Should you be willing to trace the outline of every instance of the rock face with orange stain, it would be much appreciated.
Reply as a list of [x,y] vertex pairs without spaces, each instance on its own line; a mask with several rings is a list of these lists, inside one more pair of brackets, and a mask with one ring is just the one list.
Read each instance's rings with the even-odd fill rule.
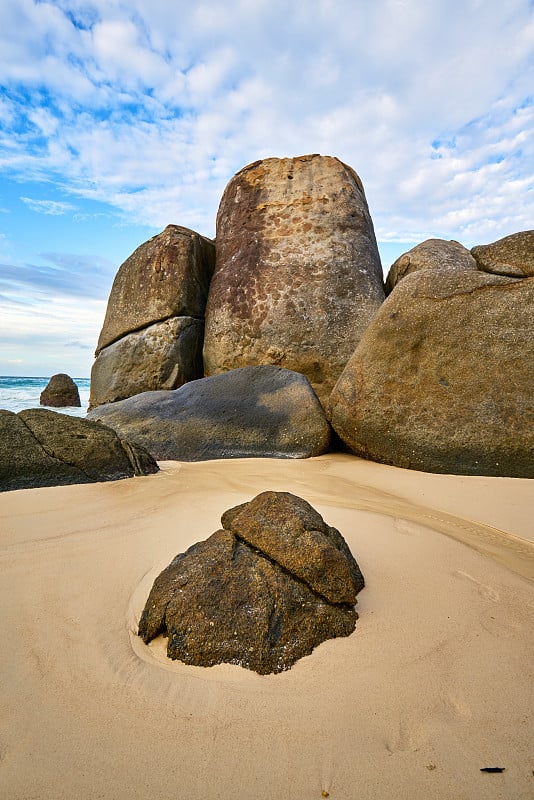
[[352,169],[337,159],[329,156],[308,155],[294,158],[270,158],[247,166],[230,181],[222,198],[217,218],[216,265],[208,296],[204,350],[204,374],[209,375],[244,366],[273,364],[305,374],[320,399],[325,404],[332,388],[366,328],[384,299],[383,277],[373,226],[361,181]]

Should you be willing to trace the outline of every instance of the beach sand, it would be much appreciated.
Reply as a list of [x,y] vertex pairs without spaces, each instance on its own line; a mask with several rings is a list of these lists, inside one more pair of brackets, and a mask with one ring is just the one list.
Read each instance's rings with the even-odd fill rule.
[[[534,796],[533,706],[534,606],[534,480],[429,475],[371,463],[346,455],[329,455],[304,461],[261,459],[191,463],[163,462],[159,475],[110,483],[18,491],[0,495],[1,619],[0,797],[10,800],[160,799],[197,800],[319,800],[328,793],[332,799],[525,800]],[[305,498],[344,535],[367,580],[358,602],[360,618],[351,637],[327,641],[287,672],[263,677],[231,664],[205,669],[168,661],[162,639],[146,647],[135,634],[138,618],[153,580],[173,556],[219,529],[221,512],[268,489],[290,491]],[[481,773],[481,767],[506,767],[502,774]]]

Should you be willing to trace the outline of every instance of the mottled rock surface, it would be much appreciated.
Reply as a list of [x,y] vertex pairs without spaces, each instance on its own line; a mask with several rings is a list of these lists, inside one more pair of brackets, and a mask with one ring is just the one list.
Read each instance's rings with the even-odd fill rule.
[[190,317],[174,317],[127,335],[100,351],[92,367],[89,408],[123,399],[146,391],[175,389],[187,382],[203,376],[202,355],[204,321]]
[[98,341],[97,352],[129,333],[140,330],[156,322],[161,322],[172,317],[190,317],[203,318],[209,285],[214,266],[215,248],[212,241],[187,228],[169,224],[164,231],[141,245],[120,267],[113,283],[102,330]]
[[534,276],[534,230],[528,230],[507,236],[491,244],[475,246],[471,251],[480,269],[486,272],[516,277]]
[[363,578],[343,538],[336,529],[326,525],[321,516],[311,505],[294,495],[282,492],[264,492],[249,502],[228,510],[221,518],[223,528],[228,529],[309,586],[312,590],[324,596],[331,603],[355,603],[357,593],[364,587]]
[[0,409],[0,491],[58,485],[96,482],[113,480],[156,472],[158,468],[153,458],[146,451],[119,438],[113,430],[97,423],[44,409],[27,409],[16,414]]
[[521,280],[472,271],[423,270],[403,279],[382,306],[345,369],[332,394],[330,410],[331,425],[354,453],[376,461],[429,472],[534,478],[534,339],[533,334],[534,278]]
[[[340,532],[325,523],[320,515],[304,500],[288,493],[264,492],[251,501],[225,513],[221,521],[224,528],[176,557],[154,582],[139,623],[139,635],[147,643],[160,634],[168,636],[167,656],[197,666],[212,666],[222,662],[237,664],[262,674],[275,673],[288,669],[300,658],[311,653],[316,646],[327,639],[349,635],[354,630],[357,616],[354,606],[357,594],[364,586],[363,576]],[[309,554],[303,540],[312,546]]]
[[477,270],[477,264],[469,250],[455,240],[429,239],[419,244],[399,257],[390,267],[386,281],[386,291],[388,295],[400,281],[409,274],[423,269],[462,270]]
[[81,407],[78,387],[71,377],[63,373],[59,373],[51,377],[47,385],[40,395],[40,405],[52,407]]
[[98,407],[89,412],[88,418],[101,420],[129,440],[142,446],[156,458],[189,461],[245,457],[278,457],[301,458],[323,454],[329,447],[330,429],[323,410],[307,379],[300,374],[272,366],[260,366],[239,369],[191,382],[174,391],[146,392],[119,402]]
[[211,283],[206,313],[204,356],[205,374],[210,375],[241,366],[273,364],[305,374],[323,403],[364,331],[384,299],[382,271],[373,226],[361,181],[355,172],[336,158],[309,155],[296,158],[270,158],[247,166],[232,179],[224,192],[217,217],[217,266]]

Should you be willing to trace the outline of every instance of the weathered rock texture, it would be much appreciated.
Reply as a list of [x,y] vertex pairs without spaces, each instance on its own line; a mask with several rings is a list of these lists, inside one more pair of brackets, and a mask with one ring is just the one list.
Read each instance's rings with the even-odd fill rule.
[[516,277],[534,276],[534,229],[513,234],[503,238],[491,244],[476,246],[471,251],[480,269],[486,272]]
[[203,321],[190,317],[174,317],[127,335],[102,350],[93,365],[91,373],[91,405],[110,403],[147,391],[175,389],[190,380],[201,377],[203,372],[202,361]]
[[97,352],[127,334],[172,317],[190,317],[203,318],[209,285],[214,266],[215,251],[213,242],[186,228],[169,224],[164,231],[143,244],[121,265],[113,283],[103,326],[98,343]]
[[409,274],[422,269],[461,270],[477,270],[477,264],[470,252],[465,247],[455,240],[429,239],[419,244],[399,257],[391,266],[386,281],[386,293],[389,294],[397,284],[401,280]]
[[103,421],[129,440],[142,446],[156,458],[188,461],[244,457],[282,457],[299,458],[318,455],[328,450],[330,429],[324,413],[307,379],[300,374],[272,366],[260,366],[239,369],[191,382],[174,391],[147,392],[122,401],[93,409],[87,417]]
[[222,662],[237,664],[262,674],[276,673],[287,669],[326,639],[349,635],[354,630],[357,616],[354,606],[357,594],[364,586],[363,576],[340,532],[325,523],[320,515],[304,500],[288,493],[264,492],[251,501],[225,513],[221,521],[224,528],[176,557],[155,581],[139,623],[139,635],[147,643],[160,634],[168,636],[167,655],[189,664],[208,667]]
[[43,409],[28,409],[15,414],[9,411],[0,410],[0,491],[57,485],[106,481],[153,473],[158,470],[157,464],[147,452],[118,437],[114,430],[97,423]]
[[176,388],[185,382],[202,376],[203,321],[209,285],[215,262],[215,247],[212,241],[186,228],[170,224],[163,232],[141,245],[121,266],[115,278],[110,295],[103,327],[99,339],[91,379],[90,407],[129,396],[133,393],[164,388]]
[[71,377],[63,373],[53,375],[45,388],[41,393],[40,398],[40,405],[52,407],[80,407],[81,405],[78,388],[76,384]]
[[478,272],[424,270],[402,279],[382,307],[365,334],[331,395],[330,419],[333,427],[354,453],[379,462],[431,472],[534,478],[534,339],[532,331],[534,300],[534,279],[519,280]]
[[247,166],[234,177],[225,190],[217,217],[217,263],[208,298],[204,350],[205,374],[210,375],[240,366],[271,364],[294,370],[307,376],[323,403],[365,329],[384,299],[382,272],[373,227],[361,181],[354,171],[336,158],[309,155],[297,158],[270,158]]

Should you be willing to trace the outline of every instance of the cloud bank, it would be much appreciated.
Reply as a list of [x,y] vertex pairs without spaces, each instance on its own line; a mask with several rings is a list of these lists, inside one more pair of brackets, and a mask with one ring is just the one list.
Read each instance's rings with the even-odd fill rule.
[[379,243],[386,268],[400,252],[429,237],[455,238],[470,247],[534,225],[534,0],[292,0],[174,0],[4,0],[0,5],[0,166],[5,182],[0,188],[0,370],[39,375],[60,371],[88,375],[111,281],[120,261],[139,243],[172,221],[214,236],[217,207],[227,181],[246,164],[263,157],[319,153],[335,155],[353,167],[363,180]]
[[[317,152],[336,155],[353,166],[363,179],[379,240],[414,242],[432,235],[457,238],[469,245],[533,226],[534,102],[534,6],[529,0],[432,0],[377,0],[371,3],[348,0],[223,0],[190,3],[161,0],[57,0],[53,2],[5,0],[0,9],[0,68],[4,90],[0,104],[0,165],[6,174],[59,184],[72,196],[107,201],[129,219],[161,228],[171,220],[213,235],[216,209],[225,184],[238,169],[257,158]],[[44,214],[62,213],[59,207],[41,205]]]

